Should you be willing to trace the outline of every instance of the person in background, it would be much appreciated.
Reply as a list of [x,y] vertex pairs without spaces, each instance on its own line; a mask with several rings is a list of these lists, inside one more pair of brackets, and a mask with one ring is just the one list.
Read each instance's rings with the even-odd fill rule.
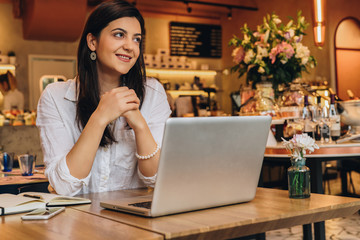
[[17,88],[17,82],[15,76],[9,71],[6,72],[8,73],[1,75],[0,76],[0,90],[3,96],[3,100],[2,109],[4,111],[16,109],[17,110],[24,110],[24,95]]
[[144,32],[144,20],[138,10],[130,3],[120,0],[112,0],[100,4],[90,15],[84,28],[79,44],[77,57],[78,61],[78,74],[75,79],[64,82],[57,82],[48,85],[39,100],[37,111],[37,121],[46,168],[45,174],[49,180],[50,188],[63,195],[75,195],[79,193],[98,192],[151,186],[155,183],[161,144],[165,123],[171,113],[165,92],[161,84],[156,79],[146,79],[143,55],[142,40]]

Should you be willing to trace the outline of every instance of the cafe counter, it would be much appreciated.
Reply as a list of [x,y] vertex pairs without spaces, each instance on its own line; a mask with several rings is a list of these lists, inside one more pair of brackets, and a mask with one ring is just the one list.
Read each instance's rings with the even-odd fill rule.
[[36,154],[37,156],[36,165],[43,165],[43,156],[40,144],[39,132],[36,126],[32,125],[28,126],[24,125],[22,126],[0,126],[0,151],[13,152],[17,155],[29,153],[27,154]]

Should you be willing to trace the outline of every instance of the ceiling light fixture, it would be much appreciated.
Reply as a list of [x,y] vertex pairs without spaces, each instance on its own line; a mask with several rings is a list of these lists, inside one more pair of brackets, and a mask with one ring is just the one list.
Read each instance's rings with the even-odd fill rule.
[[232,20],[232,8],[230,7],[228,7],[229,11],[228,15],[227,13],[227,18],[228,20]]
[[192,11],[192,9],[189,5],[189,2],[188,1],[184,1],[184,4],[186,4],[188,14],[189,13],[193,12]]
[[[205,5],[219,7],[238,9],[253,11],[258,11],[258,7],[247,6],[236,4],[227,4],[211,2],[202,1],[194,0],[167,0],[165,1],[178,2],[182,2],[188,5],[190,3],[192,4]],[[256,6],[256,4],[255,0],[254,0],[255,4]]]
[[313,0],[313,21],[314,37],[314,41],[316,46],[320,47],[324,45],[325,43],[325,14],[326,4],[326,0]]

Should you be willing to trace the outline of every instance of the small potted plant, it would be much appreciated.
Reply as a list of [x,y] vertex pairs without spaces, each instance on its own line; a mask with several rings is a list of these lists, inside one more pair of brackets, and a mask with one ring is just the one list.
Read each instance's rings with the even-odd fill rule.
[[8,52],[9,62],[11,64],[16,64],[16,56],[14,51],[10,51]]

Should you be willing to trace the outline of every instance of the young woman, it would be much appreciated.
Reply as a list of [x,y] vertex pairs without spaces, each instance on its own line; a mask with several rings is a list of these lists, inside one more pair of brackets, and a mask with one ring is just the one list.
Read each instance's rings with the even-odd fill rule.
[[24,110],[24,95],[17,88],[17,82],[15,76],[9,71],[6,72],[8,73],[1,75],[0,76],[0,92],[2,93],[3,97],[3,102],[0,106],[0,110],[6,111],[14,109],[19,110]]
[[142,40],[144,32],[144,21],[140,13],[133,5],[121,0],[114,0],[100,4],[89,17],[81,37],[78,50],[78,74],[75,79],[48,85],[42,95],[38,103],[37,124],[39,130],[46,168],[45,174],[48,178],[51,185],[58,194],[73,195],[80,193],[108,191],[151,185],[155,182],[161,143],[165,122],[171,113],[165,92],[161,84],[154,79],[146,79],[143,57]]

